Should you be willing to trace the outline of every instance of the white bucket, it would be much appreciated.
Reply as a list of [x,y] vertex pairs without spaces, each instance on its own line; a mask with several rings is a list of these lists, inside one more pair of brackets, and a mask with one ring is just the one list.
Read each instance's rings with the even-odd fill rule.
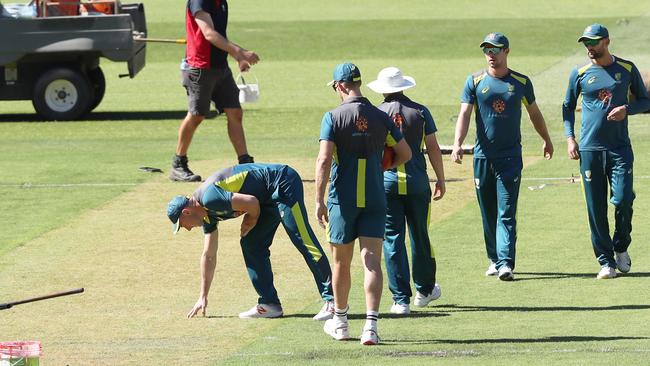
[[236,83],[239,90],[239,103],[250,103],[257,102],[259,98],[260,93],[259,84],[256,76],[252,75],[255,79],[255,83],[246,83],[246,82],[241,73],[236,77]]

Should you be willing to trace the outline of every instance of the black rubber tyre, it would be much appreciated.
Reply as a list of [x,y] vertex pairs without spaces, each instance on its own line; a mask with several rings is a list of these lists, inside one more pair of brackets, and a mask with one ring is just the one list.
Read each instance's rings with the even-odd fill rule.
[[93,89],[87,77],[82,73],[76,70],[67,68],[54,68],[41,75],[34,88],[33,105],[37,113],[46,119],[51,120],[72,120],[77,119],[89,111],[89,107],[94,99]]
[[88,77],[93,88],[94,97],[89,110],[90,111],[94,110],[101,102],[105,94],[106,86],[106,82],[104,74],[101,68],[98,67],[88,72]]

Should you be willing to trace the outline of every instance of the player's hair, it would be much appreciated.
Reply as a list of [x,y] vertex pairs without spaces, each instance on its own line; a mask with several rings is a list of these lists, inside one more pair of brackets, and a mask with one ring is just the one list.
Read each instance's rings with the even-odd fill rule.
[[347,89],[358,88],[360,88],[361,84],[361,80],[357,81],[349,82],[346,81],[340,83]]

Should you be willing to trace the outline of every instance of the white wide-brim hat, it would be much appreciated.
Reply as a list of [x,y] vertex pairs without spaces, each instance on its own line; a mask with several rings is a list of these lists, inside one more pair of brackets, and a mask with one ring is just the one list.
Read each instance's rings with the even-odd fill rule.
[[395,67],[388,67],[381,70],[378,74],[377,79],[368,83],[368,87],[372,90],[378,93],[387,94],[403,91],[416,85],[414,78],[409,76],[403,76],[400,70]]

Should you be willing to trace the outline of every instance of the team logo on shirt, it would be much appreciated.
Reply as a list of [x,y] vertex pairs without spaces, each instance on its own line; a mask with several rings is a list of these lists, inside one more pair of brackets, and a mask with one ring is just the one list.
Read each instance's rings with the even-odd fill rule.
[[486,93],[489,91],[489,86],[484,87],[481,91],[481,93],[485,94]]
[[404,122],[404,118],[402,114],[398,112],[392,117],[394,123],[401,131]]
[[506,105],[504,101],[500,99],[496,99],[492,104],[492,107],[495,112],[500,113],[504,112]]
[[508,83],[508,92],[512,93],[513,91],[514,93],[515,87],[513,84]]
[[358,132],[366,132],[368,128],[368,120],[361,116],[359,116],[356,121],[355,124],[356,128]]
[[610,102],[612,97],[612,93],[610,90],[606,89],[600,89],[598,93],[598,99],[604,103],[608,103]]
[[620,81],[622,76],[621,73],[616,73],[615,75],[615,79],[618,81]]
[[587,84],[591,84],[596,81],[597,77],[596,79],[596,76],[592,76],[592,77],[588,79]]

